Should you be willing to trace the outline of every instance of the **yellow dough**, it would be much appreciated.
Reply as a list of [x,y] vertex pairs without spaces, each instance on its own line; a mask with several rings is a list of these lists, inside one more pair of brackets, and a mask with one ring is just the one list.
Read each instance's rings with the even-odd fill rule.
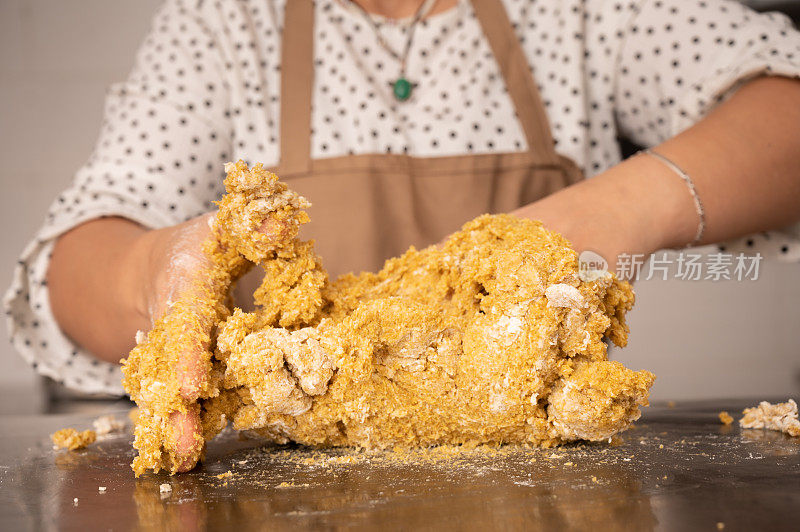
[[[609,275],[586,283],[579,278],[577,256],[565,239],[536,222],[505,215],[482,216],[466,224],[441,246],[409,251],[386,262],[381,272],[346,275],[330,283],[312,243],[297,240],[297,228],[308,219],[302,209],[308,204],[258,165],[251,169],[241,162],[227,165],[226,189],[206,250],[215,265],[198,291],[177,301],[125,361],[125,387],[140,407],[134,444],[140,453],[132,465],[137,475],[149,469],[175,471],[174,444],[167,420],[172,411],[196,412],[202,421],[203,436],[197,440],[196,459],[200,458],[204,445],[232,420],[234,428],[255,430],[271,440],[321,446],[402,447],[440,444],[521,443],[548,446],[575,439],[603,440],[622,430],[639,416],[655,376],[645,371],[634,372],[608,359],[604,337],[624,347],[628,331],[624,317],[635,301],[631,286]],[[183,400],[175,370],[184,347],[195,342],[206,346],[206,376],[198,386],[198,402]],[[262,286],[255,292],[256,311],[228,310],[230,286],[254,261],[267,270]],[[284,229],[271,239],[256,230],[265,223]],[[216,325],[211,338],[201,332],[208,323]]]
[[51,435],[51,439],[56,447],[71,450],[69,451],[82,449],[95,442],[97,438],[96,432],[92,430],[87,430],[80,432],[73,428],[65,428],[57,431]]
[[783,432],[791,436],[800,437],[800,421],[798,418],[798,407],[796,402],[792,399],[788,399],[786,403],[780,403],[772,404],[766,401],[761,401],[757,406],[744,409],[743,412],[744,416],[740,421],[740,427],[747,429],[768,429]]

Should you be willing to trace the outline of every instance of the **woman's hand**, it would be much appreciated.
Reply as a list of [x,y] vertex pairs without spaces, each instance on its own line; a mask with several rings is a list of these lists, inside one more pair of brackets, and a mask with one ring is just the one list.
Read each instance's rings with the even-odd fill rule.
[[[146,259],[140,271],[143,275],[139,283],[139,313],[147,322],[146,330],[150,329],[157,319],[163,316],[178,299],[191,298],[197,289],[208,276],[204,273],[212,266],[203,251],[203,244],[210,236],[210,224],[214,215],[209,213],[172,227],[150,232],[141,239]],[[173,432],[174,450],[179,465],[178,470],[185,471],[193,468],[196,462],[195,450],[202,431],[200,419],[195,409],[189,408],[186,412],[176,411],[171,413],[169,420]],[[177,357],[176,372],[182,398],[189,403],[197,401],[202,384],[206,378],[202,357],[209,348],[208,344],[186,344]],[[203,336],[209,336],[214,323],[198,321],[185,326],[198,327]]]
[[[53,311],[64,332],[98,357],[116,363],[134,347],[137,331],[147,332],[179,297],[191,297],[191,291],[198,286],[210,264],[203,251],[203,242],[209,237],[212,214],[206,214],[175,226],[149,231],[130,221],[119,218],[105,218],[86,223],[62,236],[56,244],[48,276]],[[197,401],[201,383],[205,377],[200,357],[209,345],[187,345],[179,355],[176,370],[182,398],[189,403]],[[192,456],[200,430],[200,419],[192,408],[184,412],[172,412],[170,419],[178,457]],[[204,333],[209,333],[214,323],[197,323]],[[181,469],[189,469],[194,466],[194,461],[189,459]]]
[[559,232],[569,240],[577,252],[589,250],[599,254],[608,262],[610,271],[614,271],[620,254],[649,254],[664,247],[676,247],[689,242],[693,237],[699,220],[689,191],[682,179],[657,161],[645,156],[636,156],[597,176],[569,187],[513,212],[518,216],[542,221],[546,228]]
[[[203,244],[210,236],[210,224],[213,219],[213,213],[208,213],[175,226],[149,232],[142,240],[145,256],[137,291],[139,314],[142,318],[142,331],[148,331],[158,318],[163,316],[179,298],[202,297],[200,293],[193,294],[209,276],[205,273],[212,267],[203,250]],[[187,345],[184,352],[179,354],[176,370],[181,387],[181,394],[185,400],[192,402],[197,400],[201,384],[205,377],[200,356],[209,349],[209,345]],[[204,337],[209,333],[215,324],[211,322],[199,322],[190,324],[200,328]]]
[[[213,212],[174,226],[156,230],[147,230],[133,222],[120,218],[106,218],[88,222],[63,235],[56,243],[48,275],[52,307],[57,320],[65,333],[96,356],[110,362],[117,362],[133,348],[138,331],[144,332],[151,329],[156,320],[164,316],[178,299],[185,301],[214,294],[228,287],[204,287],[211,265],[203,250],[204,242],[210,237]],[[181,398],[189,404],[196,402],[206,378],[204,359],[210,345],[197,343],[182,345],[175,368]],[[179,470],[191,469],[195,464],[197,442],[201,430],[199,417],[195,409],[189,408],[184,412],[172,412],[170,418],[177,459],[186,458]],[[258,229],[278,242],[289,238],[286,227],[270,218]],[[199,328],[199,335],[193,334],[186,337],[208,337],[215,323],[199,313],[184,326]]]

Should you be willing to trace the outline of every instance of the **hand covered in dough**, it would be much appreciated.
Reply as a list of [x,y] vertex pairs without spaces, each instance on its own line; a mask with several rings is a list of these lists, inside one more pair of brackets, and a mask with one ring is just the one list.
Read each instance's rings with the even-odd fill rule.
[[[154,324],[150,332],[137,334],[137,345],[124,362],[125,387],[140,408],[135,445],[142,451],[133,466],[138,471],[163,468],[173,472],[185,471],[194,467],[203,452],[204,442],[201,431],[198,399],[216,396],[218,392],[212,360],[212,329],[230,313],[229,291],[232,284],[252,266],[252,261],[276,253],[285,243],[293,241],[300,224],[308,219],[300,208],[308,204],[264,171],[256,181],[252,174],[237,172],[237,165],[230,165],[226,184],[233,192],[220,203],[218,212],[201,216],[179,225],[153,232],[150,245],[150,259],[142,288],[143,305]],[[242,233],[249,235],[246,243],[235,238]]]

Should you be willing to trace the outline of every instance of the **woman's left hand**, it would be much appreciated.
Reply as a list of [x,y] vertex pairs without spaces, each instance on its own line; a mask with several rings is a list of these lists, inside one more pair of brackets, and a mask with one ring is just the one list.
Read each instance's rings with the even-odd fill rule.
[[683,245],[693,238],[698,220],[689,191],[680,178],[658,162],[646,156],[636,156],[599,175],[571,186],[538,201],[513,211],[516,216],[542,221],[546,228],[558,232],[568,239],[578,253],[587,250],[597,253],[606,260],[610,271],[614,271],[620,255],[648,255],[658,249]]

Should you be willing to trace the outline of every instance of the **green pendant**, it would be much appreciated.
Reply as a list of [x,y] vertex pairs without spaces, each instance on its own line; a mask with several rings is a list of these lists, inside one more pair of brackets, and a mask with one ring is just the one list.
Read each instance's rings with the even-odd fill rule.
[[394,82],[392,87],[395,98],[399,101],[404,101],[408,99],[411,95],[412,89],[412,84],[405,78],[401,77]]

